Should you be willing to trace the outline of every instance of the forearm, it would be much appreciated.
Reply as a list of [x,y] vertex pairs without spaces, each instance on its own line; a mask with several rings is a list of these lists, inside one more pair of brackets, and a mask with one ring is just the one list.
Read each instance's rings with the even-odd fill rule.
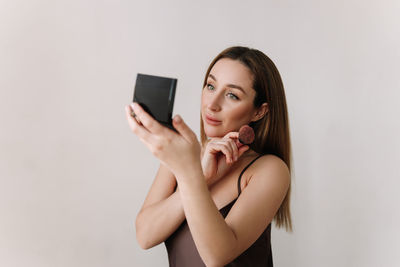
[[230,256],[236,247],[236,238],[233,231],[226,223],[224,218],[220,213],[211,197],[201,169],[198,169],[195,173],[183,174],[177,177],[183,209],[195,243],[201,257],[208,267],[218,265],[220,261]]
[[147,249],[153,247],[166,240],[179,226],[184,220],[185,216],[181,202],[179,191],[179,189],[167,198],[151,205],[145,208],[137,215],[136,222],[136,237],[138,242],[143,249]]

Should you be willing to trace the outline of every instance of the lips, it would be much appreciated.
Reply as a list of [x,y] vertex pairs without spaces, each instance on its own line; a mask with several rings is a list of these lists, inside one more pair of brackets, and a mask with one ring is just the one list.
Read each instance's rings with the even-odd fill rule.
[[215,119],[215,118],[208,115],[206,115],[206,119],[211,121],[218,122],[222,122],[219,120]]
[[206,115],[206,123],[210,125],[214,125],[215,126],[221,124],[221,121],[218,120],[213,117],[212,117],[208,115]]

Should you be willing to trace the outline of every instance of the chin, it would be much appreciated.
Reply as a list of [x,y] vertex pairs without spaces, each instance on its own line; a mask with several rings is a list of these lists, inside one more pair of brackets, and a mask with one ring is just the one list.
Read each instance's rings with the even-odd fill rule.
[[220,137],[224,136],[223,132],[220,130],[215,129],[211,129],[207,127],[204,127],[204,131],[206,136],[210,138],[219,137]]

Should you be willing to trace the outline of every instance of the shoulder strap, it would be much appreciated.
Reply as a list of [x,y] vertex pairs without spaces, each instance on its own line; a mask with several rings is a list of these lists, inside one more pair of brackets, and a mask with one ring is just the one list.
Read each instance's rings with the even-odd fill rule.
[[249,166],[252,166],[250,165],[256,161],[256,160],[262,156],[263,156],[262,154],[258,156],[249,163],[242,171],[239,176],[238,183],[237,182],[238,191],[238,195],[242,194],[241,193],[241,186],[240,188],[241,179],[242,175]]

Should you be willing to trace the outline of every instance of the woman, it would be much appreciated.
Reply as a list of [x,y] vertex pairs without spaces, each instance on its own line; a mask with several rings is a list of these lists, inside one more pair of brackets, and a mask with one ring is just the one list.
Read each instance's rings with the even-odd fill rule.
[[[290,211],[290,141],[287,110],[284,89],[279,73],[274,64],[266,55],[257,50],[244,47],[230,47],[221,52],[212,62],[207,71],[202,89],[201,110],[201,143],[179,115],[174,116],[173,125],[177,132],[162,126],[152,118],[135,102],[126,107],[126,116],[131,129],[161,162],[158,172],[136,220],[136,233],[138,242],[142,248],[148,249],[164,241],[167,248],[170,266],[273,266],[270,240],[271,222],[274,218],[277,227],[285,227],[288,232],[292,230]],[[243,145],[238,142],[238,131],[240,127],[247,124],[255,130],[255,141],[249,145]],[[131,116],[132,110],[136,116]]]

